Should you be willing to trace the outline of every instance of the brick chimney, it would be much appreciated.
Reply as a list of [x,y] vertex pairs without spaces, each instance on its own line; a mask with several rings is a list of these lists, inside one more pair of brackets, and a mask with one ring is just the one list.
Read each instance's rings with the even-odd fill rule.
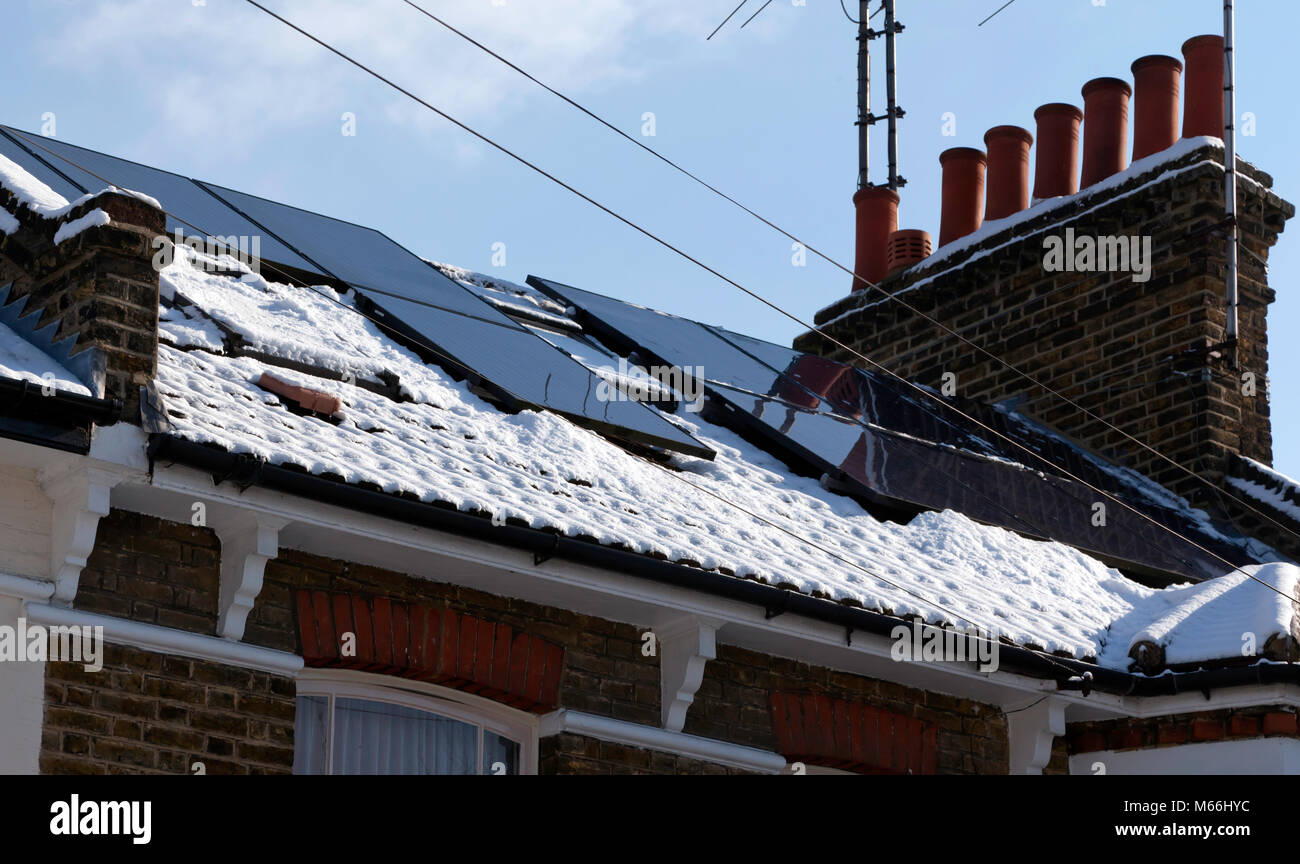
[[[994,228],[940,247],[928,258],[887,279],[881,287],[1175,461],[1217,481],[1229,470],[1233,453],[1271,464],[1266,313],[1276,294],[1267,284],[1266,257],[1296,208],[1273,193],[1271,177],[1239,159],[1240,369],[1231,368],[1230,352],[1221,350],[1226,334],[1224,198],[1224,148],[1215,138],[1184,139],[1130,166],[1126,172],[1067,196],[1050,199]],[[1022,412],[1066,433],[1095,451],[1147,474],[1202,506],[1219,509],[1211,491],[1174,467],[875,290],[847,296],[815,314],[818,328],[907,378],[939,389],[945,372],[957,375],[957,395],[992,403],[1010,401]],[[1118,248],[1113,238],[1150,244],[1149,274],[1118,268],[1094,271],[1098,258],[1074,256],[1061,268],[1047,255],[1053,244]],[[1087,93],[1108,92],[1101,125],[1094,127],[1094,141],[1104,141],[1116,161],[1127,155],[1114,121],[1128,85],[1110,78]],[[856,360],[817,331],[797,337],[795,348],[850,363]],[[1199,90],[1217,85],[1212,75],[1188,75],[1185,97],[1194,105],[1214,97]]]
[[[29,209],[7,190],[0,187],[0,207],[18,220],[19,228],[9,236],[0,235],[0,314],[43,329],[53,324],[52,341],[96,396],[122,400],[124,421],[140,424],[140,387],[154,378],[157,364],[157,316],[160,278],[154,266],[155,238],[165,234],[164,214],[150,203],[130,195],[105,191],[91,198],[54,220]],[[56,244],[58,229],[98,210],[108,216],[107,224],[97,224],[103,217],[91,218],[92,226]]]

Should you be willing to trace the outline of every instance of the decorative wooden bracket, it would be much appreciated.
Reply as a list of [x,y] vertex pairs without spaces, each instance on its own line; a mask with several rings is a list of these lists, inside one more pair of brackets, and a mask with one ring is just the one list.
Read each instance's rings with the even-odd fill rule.
[[1050,760],[1054,738],[1065,734],[1064,700],[1049,696],[1040,701],[1019,709],[1011,708],[1007,709],[1008,732],[1010,747],[1010,774],[1041,774]]
[[94,547],[99,520],[110,512],[110,491],[121,479],[118,475],[96,468],[84,468],[53,474],[42,473],[39,484],[52,502],[50,578],[56,583],[52,603],[71,606],[78,588],[80,576]]
[[654,628],[660,650],[662,719],[663,729],[679,733],[683,729],[687,713],[701,684],[706,664],[716,656],[715,633],[724,621],[693,615],[687,615],[672,621],[667,626]]
[[293,520],[258,513],[252,514],[245,513],[226,523],[212,525],[221,542],[218,634],[222,637],[236,641],[242,640],[248,615],[262,587],[265,568],[268,561],[278,556],[279,544],[279,531]]

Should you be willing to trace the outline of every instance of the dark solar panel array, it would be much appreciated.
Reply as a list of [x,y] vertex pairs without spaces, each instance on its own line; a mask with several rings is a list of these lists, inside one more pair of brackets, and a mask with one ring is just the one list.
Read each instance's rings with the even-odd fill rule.
[[[1022,419],[980,404],[954,400],[930,400],[900,380],[547,280],[531,276],[528,283],[576,309],[578,322],[618,350],[637,353],[643,362],[697,369],[719,409],[710,417],[789,456],[792,460],[822,472],[833,487],[895,509],[953,509],[979,521],[1042,538],[1054,539],[1112,560],[1145,569],[1197,579],[1222,575],[1228,568],[1215,554],[1237,564],[1254,563],[1248,554],[1175,510],[1158,506],[1139,490],[1140,479],[1106,467],[1060,436]],[[964,412],[1044,458],[1042,462],[963,416]],[[1112,494],[1149,516],[1150,520],[1106,499],[1088,485]],[[1106,502],[1106,527],[1093,525],[1096,502]],[[1211,551],[1213,555],[1161,528],[1162,524]]]
[[[579,362],[507,317],[487,302],[378,231],[77,147],[58,140],[22,133],[57,156],[9,137],[3,137],[4,154],[70,199],[106,188],[107,182],[157,198],[169,213],[166,230],[192,236],[202,231],[217,238],[258,238],[262,258],[347,283],[360,290],[364,299],[411,342],[432,349],[433,361],[453,367],[515,407],[548,409],[616,438],[713,459],[714,452],[651,408],[637,402],[598,398],[600,379]],[[49,169],[56,162],[66,179]]]
[[28,154],[27,160],[20,163],[25,169],[43,159],[56,167],[82,190],[70,195],[60,192],[71,201],[85,192],[99,192],[108,185],[101,177],[122,188],[143,193],[160,201],[168,212],[165,229],[172,235],[178,230],[186,237],[244,238],[245,245],[241,248],[237,239],[232,245],[250,253],[253,239],[257,238],[260,257],[300,269],[319,270],[283,243],[278,238],[227,205],[191,179],[79,147],[58,140],[22,133],[57,156],[19,139],[18,143]]

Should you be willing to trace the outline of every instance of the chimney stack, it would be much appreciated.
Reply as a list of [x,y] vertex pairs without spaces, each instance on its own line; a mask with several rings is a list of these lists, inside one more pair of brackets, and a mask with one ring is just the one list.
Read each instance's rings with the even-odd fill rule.
[[1078,152],[1080,125],[1083,119],[1083,112],[1075,106],[1064,103],[1049,103],[1041,106],[1034,113],[1037,129],[1037,148],[1033,196],[1035,200],[1075,194],[1078,190],[1079,164]]
[[1089,81],[1082,89],[1084,104],[1084,134],[1082,179],[1079,187],[1086,188],[1127,168],[1128,100],[1132,93],[1130,86],[1123,80],[1111,77],[1101,77]]
[[942,168],[942,202],[940,236],[939,243],[940,247],[975,232],[981,227],[987,159],[983,152],[975,148],[959,147],[946,150],[939,157]]
[[1163,55],[1148,55],[1136,60],[1131,67],[1134,77],[1134,106],[1135,122],[1133,156],[1134,161],[1163,150],[1173,145],[1179,138],[1179,101],[1180,81],[1183,64],[1174,57]]
[[1029,152],[1033,142],[1033,134],[1022,128],[1010,125],[1003,125],[988,129],[984,138],[988,155],[987,182],[987,202],[984,220],[988,221],[1007,217],[1027,208],[1029,204]]
[[1202,35],[1187,40],[1181,48],[1186,64],[1186,89],[1182,135],[1186,138],[1202,136],[1224,137],[1224,42],[1220,35]]
[[861,279],[877,284],[888,274],[887,264],[889,237],[898,227],[897,217],[899,197],[895,191],[885,186],[869,186],[859,189],[853,196],[856,214],[855,276],[852,287],[853,292],[868,289]]

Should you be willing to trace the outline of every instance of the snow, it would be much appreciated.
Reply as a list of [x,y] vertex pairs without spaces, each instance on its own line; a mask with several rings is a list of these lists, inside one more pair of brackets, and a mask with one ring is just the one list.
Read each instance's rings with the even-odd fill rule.
[[5,210],[0,209],[0,232],[7,236],[13,234],[19,229],[20,224],[14,216]]
[[29,381],[39,385],[52,385],[58,390],[86,396],[91,396],[90,390],[57,362],[24,339],[8,326],[0,323],[0,378]]
[[12,193],[19,202],[40,215],[50,218],[56,218],[65,214],[70,208],[69,202],[47,185],[32,175],[16,163],[0,154],[0,186]]
[[1226,481],[1228,485],[1256,500],[1266,504],[1295,521],[1300,522],[1300,483],[1289,477],[1257,461],[1242,457],[1243,461],[1250,465],[1253,469],[1267,479],[1266,484],[1239,477],[1228,477]]
[[[1154,593],[1111,629],[1118,636],[1110,641],[1108,648],[1123,651],[1124,657],[1103,654],[1102,664],[1120,667],[1132,646],[1141,641],[1156,643],[1165,647],[1165,662],[1169,665],[1192,663],[1212,658],[1241,657],[1248,644],[1243,637],[1250,633],[1256,651],[1261,650],[1270,635],[1289,634],[1294,610],[1292,599],[1300,588],[1300,569],[1293,564],[1280,562],[1253,566],[1201,584],[1180,586]],[[1147,622],[1130,635],[1125,631],[1136,622]]]
[[198,348],[217,353],[225,353],[224,335],[213,322],[190,307],[170,307],[159,305],[159,338],[179,348]]
[[[1146,588],[1067,545],[1028,539],[950,511],[923,513],[906,525],[877,520],[851,500],[822,488],[815,479],[794,476],[775,457],[693,414],[671,418],[718,453],[712,462],[677,454],[666,469],[548,411],[504,414],[388,338],[332,291],[273,284],[250,274],[240,279],[203,273],[182,255],[161,274],[183,310],[191,304],[263,353],[320,368],[320,377],[250,358],[215,355],[191,338],[188,351],[160,344],[157,389],[174,436],[322,474],[472,511],[519,519],[524,523],[775,584],[897,615],[921,615],[926,621],[979,628],[1030,645],[1127,669],[1129,648],[1139,633],[1162,640],[1177,663],[1238,656],[1241,631],[1281,626],[1285,610],[1236,576],[1162,591]],[[337,395],[344,404],[338,424],[291,413],[255,383],[265,370],[290,383]],[[328,375],[376,376],[395,373],[413,401],[399,402]],[[1293,593],[1296,570],[1286,564],[1259,571]],[[166,330],[185,322],[169,312]]]
[[61,225],[55,234],[53,242],[57,245],[90,228],[111,224],[111,219],[105,211],[97,208],[76,219]]
[[519,314],[571,330],[579,329],[577,324],[569,318],[563,305],[534,288],[451,265],[424,259],[446,275],[506,312]]

